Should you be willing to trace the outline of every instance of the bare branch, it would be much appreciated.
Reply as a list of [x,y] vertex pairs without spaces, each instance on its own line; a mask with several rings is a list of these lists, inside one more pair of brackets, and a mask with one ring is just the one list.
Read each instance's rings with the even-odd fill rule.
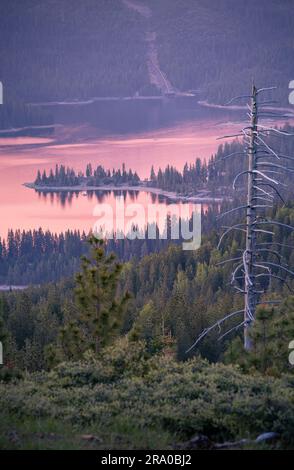
[[291,136],[293,136],[294,134],[290,133],[289,133],[286,131],[282,131],[275,128],[263,126],[263,125],[258,124],[255,126],[262,128],[267,131],[272,131],[282,135]]
[[256,91],[256,94],[258,94],[262,92],[267,91],[276,90],[277,88],[277,86],[272,86],[270,87],[265,87],[261,88]]
[[[244,262],[243,262],[237,266],[233,272],[231,278],[231,285],[233,285],[236,281],[236,275],[239,270],[244,267]],[[244,279],[248,276],[246,275],[248,274],[244,273],[245,275]]]
[[220,341],[226,336],[232,332],[235,331],[241,327],[247,322],[243,321],[241,323],[234,327],[230,329],[225,333],[218,338],[218,341]]
[[294,227],[290,225],[279,222],[278,221],[270,220],[266,219],[268,220],[255,220],[257,221],[253,223],[256,225],[264,224],[271,225],[275,225],[282,226],[289,229],[294,230]]
[[282,165],[280,165],[270,162],[257,161],[257,166],[261,166],[260,165],[264,166],[268,166],[270,167],[282,169],[286,171],[294,171],[294,168],[288,167],[286,167]]
[[192,345],[186,352],[187,353],[189,353],[199,342],[204,337],[211,331],[215,328],[218,327],[220,327],[220,325],[230,318],[231,318],[234,316],[244,312],[244,309],[236,311],[233,312],[228,314],[221,319],[219,320],[211,326],[207,328],[200,334],[196,340]]
[[267,205],[263,204],[265,205],[259,204],[254,205],[250,206],[255,209],[258,208],[271,208],[273,207],[272,203],[271,205]]
[[272,273],[262,273],[255,275],[255,278],[262,277],[270,277],[275,278],[279,280],[284,283],[289,290],[289,291],[294,292],[294,291],[285,279],[280,276],[277,275]]
[[237,155],[243,155],[244,157],[245,153],[246,152],[234,152],[232,153],[227,155],[221,158],[214,161],[215,164],[218,164],[220,162]]
[[279,268],[279,269],[283,270],[289,274],[292,274],[290,275],[294,276],[294,272],[285,267],[285,266],[271,262],[267,261],[263,261],[264,264],[275,267]]
[[239,180],[237,179],[243,175],[251,173],[248,171],[250,170],[247,170],[243,171],[239,173],[238,173],[234,179],[233,184],[233,188],[235,191],[236,187],[236,181]]
[[294,158],[293,157],[282,154],[279,154],[279,157],[282,158],[287,159],[291,161],[294,161]]
[[257,186],[253,185],[253,188],[260,191],[264,194],[273,199],[275,197],[270,193],[269,193],[261,188],[260,188]]
[[218,136],[216,140],[220,140],[228,138],[237,137],[244,135],[242,133],[238,133],[238,134],[227,135],[219,137]]
[[262,105],[271,105],[276,104],[279,102],[275,100],[267,100],[265,101],[259,101],[259,107],[262,107]]
[[229,210],[222,213],[217,216],[216,218],[219,219],[233,212],[237,211],[241,209],[246,209],[247,207],[245,204],[244,206],[240,206]]
[[274,250],[264,248],[260,248],[256,247],[256,251],[257,253],[264,252],[269,253],[275,255],[278,259],[280,263],[282,258],[283,258],[281,254]]
[[274,232],[269,231],[261,229],[254,229],[253,232],[258,233],[263,233],[267,234],[274,235]]
[[237,224],[233,226],[228,228],[222,235],[220,238],[219,242],[218,243],[217,248],[218,250],[220,246],[224,237],[233,230],[237,230],[241,231],[246,232],[246,230],[241,228],[245,224]]
[[250,98],[253,96],[249,95],[238,95],[240,96],[236,96],[231,99],[226,103],[225,102],[224,106],[231,104],[234,100],[235,101],[239,99],[246,98]]
[[[275,187],[269,183],[265,182],[258,182],[259,186],[268,186],[275,191],[278,196],[282,201],[285,205],[285,201],[284,199],[276,187]],[[260,188],[257,189],[261,190]],[[268,194],[270,193],[265,193]]]
[[236,258],[232,258],[216,263],[216,266],[220,266],[227,263],[234,261],[236,261],[242,259],[242,257],[238,257]]
[[260,242],[256,245],[258,246],[263,245],[275,245],[288,248],[294,249],[294,246],[292,245],[285,244],[277,242],[273,241],[275,242]]
[[260,200],[268,202],[271,202],[272,204],[273,200],[262,196],[255,196],[251,198],[253,199],[251,200]]
[[257,136],[256,137],[270,152],[271,153],[278,159],[280,159],[280,158],[276,152],[267,144],[266,143],[261,137]]
[[259,268],[264,269],[269,273],[271,273],[271,271],[269,267],[267,266],[261,265],[263,264],[254,263],[253,266]]

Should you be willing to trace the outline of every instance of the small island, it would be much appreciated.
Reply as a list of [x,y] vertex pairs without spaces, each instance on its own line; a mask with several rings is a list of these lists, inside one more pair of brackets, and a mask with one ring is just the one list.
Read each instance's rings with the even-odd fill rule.
[[169,164],[163,171],[160,167],[156,173],[152,164],[150,172],[150,177],[143,180],[138,176],[137,172],[131,169],[127,169],[124,163],[120,169],[105,169],[101,164],[94,168],[91,163],[88,163],[84,172],[80,171],[76,172],[73,168],[56,165],[55,170],[51,169],[48,175],[44,169],[44,172],[38,171],[35,181],[30,183],[24,183],[25,186],[40,192],[75,192],[100,191],[110,190],[115,191],[147,191],[174,201],[220,203],[225,199],[229,199],[230,195],[223,188],[215,189],[218,186],[211,184],[217,180],[218,175],[213,156],[208,163],[197,158],[194,164],[185,163],[182,172]]

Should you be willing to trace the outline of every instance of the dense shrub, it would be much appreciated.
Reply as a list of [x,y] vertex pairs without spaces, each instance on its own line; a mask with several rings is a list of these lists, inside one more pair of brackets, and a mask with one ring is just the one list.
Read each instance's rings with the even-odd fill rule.
[[100,423],[109,427],[118,418],[130,426],[136,426],[142,429],[152,429],[165,430],[180,439],[188,438],[196,433],[202,433],[217,441],[247,437],[253,437],[265,431],[274,431],[280,433],[285,445],[290,446],[294,444],[294,380],[287,375],[280,378],[264,377],[257,373],[251,376],[243,374],[238,367],[220,364],[212,365],[198,357],[184,363],[179,363],[168,357],[160,356],[147,357],[143,343],[130,343],[125,339],[119,341],[117,345],[109,348],[99,360],[92,358],[86,362],[62,364],[49,373],[34,374],[26,377],[18,386],[7,384],[0,385],[0,399],[1,409],[19,418],[31,416],[35,419],[46,418],[59,419],[77,426],[94,426]]

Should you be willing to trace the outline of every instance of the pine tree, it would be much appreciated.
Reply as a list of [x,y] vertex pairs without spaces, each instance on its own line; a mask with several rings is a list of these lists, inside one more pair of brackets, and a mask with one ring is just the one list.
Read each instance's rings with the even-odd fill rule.
[[[4,319],[8,312],[9,308],[6,301],[5,297],[0,297],[0,360],[1,358],[3,362],[4,360],[4,356],[7,338],[7,333],[4,322]],[[0,364],[1,366],[1,361]]]
[[88,165],[87,163],[86,172],[86,176],[87,178],[91,177],[93,172],[91,163],[89,163]]
[[250,334],[252,345],[252,350],[244,352],[243,345],[240,337],[229,343],[225,356],[226,362],[235,362],[239,364],[244,371],[257,370],[265,374],[270,375],[278,376],[286,372],[293,372],[293,367],[289,362],[288,358],[290,353],[289,346],[290,342],[294,339],[294,296],[288,296],[281,306],[276,307],[272,307],[261,305],[257,310],[255,323]]
[[150,180],[153,182],[157,181],[156,180],[156,175],[154,170],[154,166],[152,164],[150,175]]
[[41,183],[41,179],[42,179],[40,170],[38,170],[37,175],[35,182],[36,185],[37,183],[37,185]]
[[61,341],[63,350],[66,356],[73,358],[88,350],[98,353],[101,349],[112,341],[116,335],[122,319],[122,315],[127,301],[131,296],[127,293],[118,298],[117,291],[120,274],[123,266],[117,262],[114,254],[106,255],[103,245],[103,241],[91,235],[89,242],[92,248],[90,257],[82,257],[82,267],[81,272],[77,274],[76,279],[75,300],[78,313],[77,318],[72,320],[61,329]]
[[2,344],[2,346],[4,341],[6,337],[6,335],[4,326],[4,322],[1,316],[1,312],[0,315],[0,341]]

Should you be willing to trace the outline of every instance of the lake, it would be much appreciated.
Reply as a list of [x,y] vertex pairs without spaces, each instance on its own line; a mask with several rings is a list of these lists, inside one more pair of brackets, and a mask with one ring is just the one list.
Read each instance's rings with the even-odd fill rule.
[[[115,204],[115,194],[110,192],[94,197],[78,194],[65,199],[57,195],[41,195],[23,186],[24,182],[34,181],[38,170],[54,168],[56,164],[68,165],[77,170],[84,170],[87,163],[100,164],[107,168],[119,168],[124,161],[127,167],[137,171],[141,178],[149,177],[152,163],[155,169],[162,168],[169,164],[181,169],[186,161],[190,163],[195,161],[196,157],[203,159],[208,158],[216,151],[220,142],[216,140],[218,136],[238,131],[246,111],[234,110],[212,109],[200,107],[195,100],[171,99],[170,100],[138,101],[97,102],[89,104],[56,105],[48,105],[56,123],[53,133],[36,137],[11,135],[0,138],[0,237],[6,236],[9,228],[26,230],[40,227],[56,232],[78,229],[87,232],[92,228],[95,221],[93,210],[97,203]],[[145,206],[155,202],[166,205],[167,201],[140,190],[140,193],[128,193],[125,197],[128,204],[135,201]]]

